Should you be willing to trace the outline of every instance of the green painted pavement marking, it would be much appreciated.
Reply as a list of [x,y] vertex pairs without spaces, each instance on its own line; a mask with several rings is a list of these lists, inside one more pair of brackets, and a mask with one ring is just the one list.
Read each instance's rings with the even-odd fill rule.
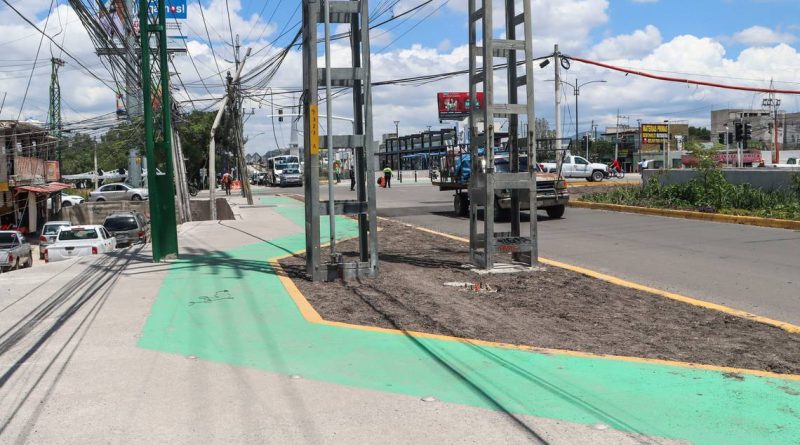
[[[306,322],[265,260],[304,248],[304,234],[296,234],[266,243],[258,243],[202,257],[187,258],[172,264],[141,335],[139,347],[285,374],[299,374],[305,378],[420,397],[430,395],[447,402],[587,424],[603,423],[619,430],[691,441],[700,444],[800,443],[800,382],[749,376],[741,380],[725,377],[720,372],[652,364],[538,353],[356,330]],[[280,205],[275,210],[296,223],[303,224],[303,204],[287,198],[264,198],[265,203]],[[354,235],[356,223],[344,217],[336,222],[341,236]]]

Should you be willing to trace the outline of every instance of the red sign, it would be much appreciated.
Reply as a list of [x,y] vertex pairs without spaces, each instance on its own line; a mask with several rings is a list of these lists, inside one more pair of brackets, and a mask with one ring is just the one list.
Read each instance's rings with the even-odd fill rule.
[[476,92],[476,104],[470,104],[469,92],[444,92],[437,94],[438,111],[440,120],[461,120],[469,116],[470,109],[482,109],[484,105],[484,93],[480,92]]

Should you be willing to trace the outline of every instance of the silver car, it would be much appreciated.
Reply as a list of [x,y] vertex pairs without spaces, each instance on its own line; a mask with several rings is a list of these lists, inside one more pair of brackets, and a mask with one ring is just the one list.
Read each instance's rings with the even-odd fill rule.
[[58,232],[62,227],[70,227],[71,223],[68,221],[51,221],[44,224],[41,231],[41,235],[39,237],[39,258],[44,260],[44,252],[48,245],[53,244],[56,240]]
[[139,201],[148,199],[148,190],[143,188],[134,188],[129,185],[122,183],[114,183],[110,184],[106,184],[91,192],[89,197],[89,201],[99,202],[108,201],[127,201],[125,200]]

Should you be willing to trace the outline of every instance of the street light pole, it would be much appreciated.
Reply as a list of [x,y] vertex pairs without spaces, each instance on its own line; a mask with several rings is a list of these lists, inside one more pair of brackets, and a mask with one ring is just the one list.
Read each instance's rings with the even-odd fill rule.
[[[582,84],[578,84],[578,80],[576,77],[575,84],[562,80],[561,82],[571,87],[573,90],[575,97],[576,112],[575,131],[575,144],[576,148],[578,143],[579,137],[579,117],[578,108],[579,100],[580,88],[589,84],[596,83],[606,83],[606,80],[597,80],[586,82]],[[588,145],[587,147],[587,161],[588,159]]]

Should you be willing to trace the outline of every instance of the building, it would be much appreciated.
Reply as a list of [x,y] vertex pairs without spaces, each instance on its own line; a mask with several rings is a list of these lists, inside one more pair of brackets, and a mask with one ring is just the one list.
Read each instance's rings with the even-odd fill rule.
[[439,130],[434,130],[398,137],[393,134],[388,134],[379,147],[377,155],[379,168],[383,168],[386,164],[394,170],[425,170],[429,168],[430,157],[443,154],[447,148],[458,144],[455,128],[444,128]]
[[[59,162],[51,159],[56,159],[57,139],[49,135],[48,130],[34,123],[14,121],[0,121],[0,226],[17,228],[24,233],[36,233],[43,223],[47,221],[53,213],[60,211],[60,191],[70,186],[56,182],[60,178]],[[51,204],[48,210],[48,201],[51,197]]]

